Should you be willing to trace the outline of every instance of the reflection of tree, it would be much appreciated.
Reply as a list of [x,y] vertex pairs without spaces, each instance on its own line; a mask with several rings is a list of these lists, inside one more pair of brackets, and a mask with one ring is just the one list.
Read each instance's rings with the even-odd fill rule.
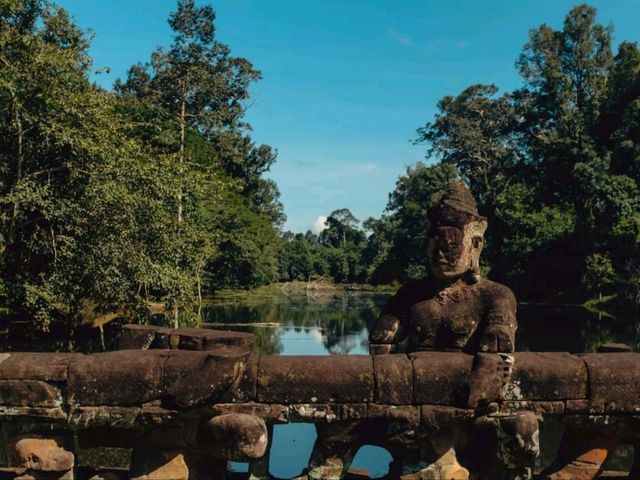
[[261,323],[279,324],[293,329],[298,332],[311,328],[316,328],[323,332],[323,343],[328,352],[346,354],[361,346],[368,336],[368,332],[375,322],[389,295],[385,294],[364,295],[360,294],[331,293],[325,294],[279,296],[239,302],[224,302],[211,304],[204,312],[204,323],[229,324],[229,329],[249,331],[257,335],[258,352],[262,354],[282,352],[281,329],[262,327],[250,327],[250,324]]
[[517,333],[516,344],[518,350],[545,351],[594,352],[603,344],[609,342],[624,343],[638,350],[640,337],[634,318],[633,312],[616,312],[616,316],[604,316],[581,307],[544,307],[527,306],[519,308],[518,315],[519,328]]

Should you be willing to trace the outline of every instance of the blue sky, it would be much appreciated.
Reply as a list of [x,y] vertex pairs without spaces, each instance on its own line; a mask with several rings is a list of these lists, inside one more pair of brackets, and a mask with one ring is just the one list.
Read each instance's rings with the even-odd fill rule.
[[[263,79],[252,87],[253,101],[247,115],[257,142],[270,144],[279,150],[279,159],[269,175],[278,182],[288,220],[284,228],[305,232],[319,217],[339,208],[348,208],[361,220],[382,214],[396,180],[408,165],[424,159],[424,147],[411,145],[416,129],[434,117],[438,100],[445,95],[456,94],[472,83],[493,83],[508,91],[521,82],[513,65],[531,29],[545,22],[559,29],[565,14],[578,2],[561,0],[520,1],[516,0],[218,0],[211,2],[217,14],[217,38],[230,46],[234,55],[247,57],[263,74]],[[97,75],[95,80],[107,88],[134,63],[147,60],[154,47],[171,44],[171,32],[165,20],[176,5],[175,0],[58,0],[83,28],[91,28],[95,33],[92,49],[96,67],[110,67],[111,73]],[[640,41],[640,0],[608,0],[589,2],[599,10],[599,21],[615,25],[614,40]]]

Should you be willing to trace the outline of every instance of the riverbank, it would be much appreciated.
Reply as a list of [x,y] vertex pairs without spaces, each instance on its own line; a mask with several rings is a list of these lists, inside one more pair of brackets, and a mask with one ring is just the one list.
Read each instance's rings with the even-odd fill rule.
[[377,286],[365,284],[347,283],[335,283],[321,280],[306,282],[302,281],[284,282],[275,283],[263,286],[250,290],[223,289],[218,291],[213,295],[205,299],[205,303],[209,301],[232,300],[245,300],[262,299],[276,296],[305,295],[315,296],[330,295],[355,294],[377,294],[381,293],[392,294],[396,292],[401,284],[381,285]]

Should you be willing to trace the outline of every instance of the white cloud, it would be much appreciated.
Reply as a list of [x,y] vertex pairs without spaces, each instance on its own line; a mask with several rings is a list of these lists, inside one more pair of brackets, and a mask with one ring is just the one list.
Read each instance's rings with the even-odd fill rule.
[[411,47],[413,46],[413,42],[410,37],[401,33],[394,29],[390,29],[387,34],[394,40],[402,45],[406,46],[407,47]]
[[318,234],[328,227],[324,226],[327,219],[327,217],[325,216],[318,216],[317,218],[312,225],[311,230],[313,233]]

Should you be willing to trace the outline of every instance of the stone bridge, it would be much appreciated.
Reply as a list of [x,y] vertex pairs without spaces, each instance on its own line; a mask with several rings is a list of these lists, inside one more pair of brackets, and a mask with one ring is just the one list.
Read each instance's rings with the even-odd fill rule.
[[[251,479],[270,479],[268,458],[273,425],[290,422],[315,423],[318,436],[307,469],[299,478],[345,478],[356,451],[365,444],[385,447],[393,457],[388,478],[417,479],[504,479],[529,478],[538,450],[538,424],[555,417],[565,426],[562,441],[554,462],[538,475],[553,479],[591,479],[600,476],[603,463],[621,442],[640,448],[640,353],[618,352],[575,355],[564,353],[465,354],[458,352],[426,352],[373,356],[257,356],[252,353],[254,338],[251,334],[202,330],[126,326],[120,340],[120,350],[99,354],[23,353],[0,353],[0,466],[0,478],[23,479],[225,479],[228,461],[249,462]],[[74,455],[79,449],[98,447],[132,448],[132,461],[128,472],[77,467]],[[637,456],[629,478],[640,479],[640,463]]]

